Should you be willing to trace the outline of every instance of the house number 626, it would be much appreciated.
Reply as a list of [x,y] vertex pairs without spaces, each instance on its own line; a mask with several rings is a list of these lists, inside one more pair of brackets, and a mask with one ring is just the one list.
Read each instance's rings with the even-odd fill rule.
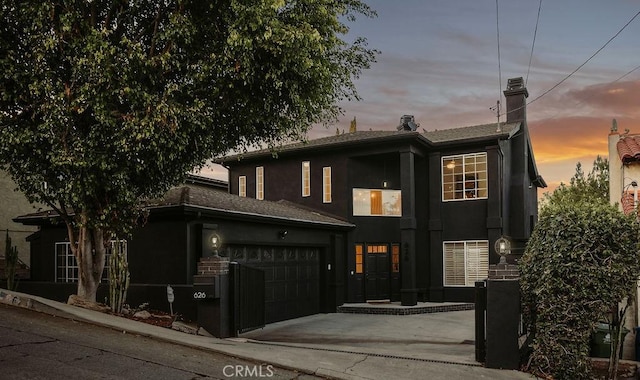
[[195,299],[202,299],[206,298],[206,293],[201,291],[196,291],[198,292],[194,292],[193,297]]

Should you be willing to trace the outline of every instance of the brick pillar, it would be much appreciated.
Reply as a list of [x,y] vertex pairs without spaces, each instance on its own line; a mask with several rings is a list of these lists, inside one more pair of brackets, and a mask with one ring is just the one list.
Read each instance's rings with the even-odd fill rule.
[[213,276],[217,275],[228,274],[229,270],[229,264],[230,260],[226,257],[214,256],[207,257],[202,257],[197,265],[197,276]]
[[504,263],[497,264],[493,264],[489,265],[489,269],[488,278],[492,280],[516,280],[520,278],[519,272],[518,265],[514,264]]
[[223,338],[235,336],[232,326],[231,306],[229,292],[229,258],[216,256],[202,257],[197,264],[197,274],[193,276],[194,294],[194,299],[198,294],[198,326],[203,328],[215,337]]
[[500,263],[489,265],[489,278],[487,282],[486,345],[486,357],[485,366],[489,368],[514,369],[519,368],[519,341],[520,303],[519,270],[516,264]]

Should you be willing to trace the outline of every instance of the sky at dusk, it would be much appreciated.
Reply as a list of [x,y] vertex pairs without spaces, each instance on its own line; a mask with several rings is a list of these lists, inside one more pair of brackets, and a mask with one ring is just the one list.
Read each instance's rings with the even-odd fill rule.
[[[640,2],[636,0],[542,0],[533,55],[529,65],[540,0],[498,0],[498,28],[496,26],[496,0],[367,0],[368,4],[379,14],[374,20],[361,17],[350,24],[350,35],[367,37],[370,47],[380,51],[377,62],[355,82],[362,101],[342,104],[344,114],[337,124],[329,127],[314,127],[309,133],[309,139],[333,135],[337,128],[348,132],[350,121],[356,116],[358,130],[395,130],[402,115],[412,114],[423,130],[443,129],[496,122],[495,112],[490,109],[502,94],[508,78],[524,77],[529,93],[527,115],[533,148],[539,171],[551,190],[561,182],[569,182],[578,161],[589,169],[597,155],[607,156],[607,138],[613,118],[617,119],[619,130],[640,133],[640,68],[619,80],[624,75],[640,66],[640,15],[635,19],[608,45],[578,71],[552,91],[542,95],[585,62],[640,11]],[[226,180],[226,172],[213,165],[202,172]],[[497,28],[500,33],[500,72],[498,63]]]

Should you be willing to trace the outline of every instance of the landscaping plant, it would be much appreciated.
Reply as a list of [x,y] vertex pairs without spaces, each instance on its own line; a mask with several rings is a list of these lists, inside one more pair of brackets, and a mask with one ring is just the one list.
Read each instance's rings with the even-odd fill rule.
[[[534,334],[530,368],[536,375],[558,379],[591,379],[589,356],[591,336],[597,323],[612,318],[612,307],[617,312],[618,304],[633,298],[637,276],[640,271],[640,228],[634,216],[626,216],[614,206],[605,202],[574,199],[570,202],[548,202],[541,211],[539,220],[520,263],[523,304],[529,331]],[[615,377],[618,348],[613,348],[610,377]]]
[[17,286],[15,274],[19,259],[17,247],[12,245],[12,241],[9,235],[9,231],[7,229],[6,233],[5,246],[5,273],[7,284],[7,290],[15,290]]
[[130,273],[128,267],[126,244],[123,240],[116,239],[112,244],[112,251],[109,257],[109,294],[110,300],[109,304],[113,312],[118,314],[122,313],[123,306],[125,303],[130,281]]

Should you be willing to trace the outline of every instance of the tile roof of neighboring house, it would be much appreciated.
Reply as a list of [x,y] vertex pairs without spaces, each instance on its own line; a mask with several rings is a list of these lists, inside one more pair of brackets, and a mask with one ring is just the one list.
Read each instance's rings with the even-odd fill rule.
[[495,123],[440,130],[420,132],[412,131],[358,131],[284,145],[273,150],[269,149],[263,149],[225,157],[216,160],[216,162],[231,163],[238,160],[262,157],[288,152],[335,147],[357,144],[369,144],[382,140],[386,142],[404,139],[419,139],[425,143],[434,145],[458,142],[487,139],[496,139],[502,137],[510,137],[519,130],[520,122],[515,123],[502,123],[499,132]]
[[161,200],[149,204],[153,208],[157,208],[180,205],[197,207],[211,211],[242,216],[250,216],[332,226],[341,227],[354,227],[349,222],[314,211],[305,209],[285,201],[274,202],[238,196],[224,192],[204,188],[199,186],[183,185],[169,190]]
[[631,161],[640,160],[640,135],[629,135],[625,136],[622,136],[617,143],[617,150],[620,158],[622,162],[627,162]]

